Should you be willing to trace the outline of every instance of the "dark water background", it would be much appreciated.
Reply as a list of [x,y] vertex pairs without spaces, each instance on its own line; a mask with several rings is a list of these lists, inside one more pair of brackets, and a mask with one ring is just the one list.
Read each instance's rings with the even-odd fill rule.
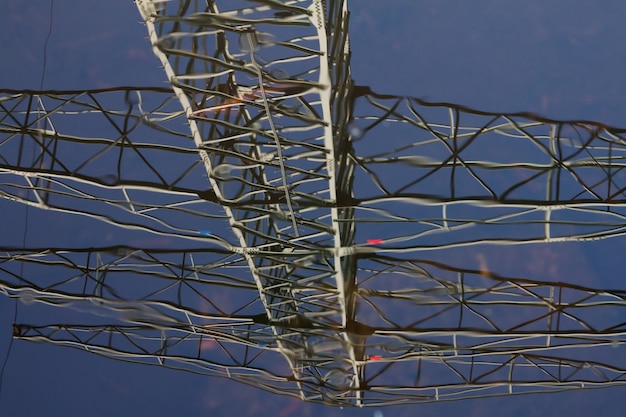
[[[626,4],[612,0],[596,3],[580,0],[530,1],[522,2],[487,0],[462,1],[408,0],[397,1],[352,0],[351,5],[352,76],[360,85],[369,85],[376,91],[457,103],[491,111],[530,111],[556,118],[595,120],[614,125],[626,125],[626,51],[623,47],[626,29],[621,20],[626,14]],[[503,398],[381,409],[342,410],[307,404],[295,399],[274,396],[233,382],[109,360],[74,350],[16,341],[5,372],[0,416],[65,415],[105,416],[116,415],[185,416],[204,415],[264,416],[374,416],[377,410],[386,416],[487,415],[516,416],[543,416],[565,414],[571,417],[615,414],[623,409],[623,388],[577,391],[552,395]],[[152,54],[136,8],[129,0],[97,1],[55,0],[52,37],[48,46],[44,88],[65,89],[101,88],[123,85],[165,86],[163,74]],[[0,87],[38,90],[43,66],[43,47],[50,20],[50,0],[33,1],[5,0],[0,3],[0,57]],[[482,255],[498,260],[512,270],[541,273],[546,271],[593,280],[593,285],[623,288],[618,276],[625,269],[620,255],[624,246],[620,240],[560,250],[502,250]],[[0,243],[7,245],[21,242],[25,208],[0,201],[0,211],[4,219],[0,226]],[[29,220],[31,246],[49,239],[77,239],[75,234],[56,235],[64,230],[44,233],[45,217],[31,209]],[[10,339],[13,303],[0,296],[0,355],[4,355]],[[94,242],[103,237],[94,229]]]

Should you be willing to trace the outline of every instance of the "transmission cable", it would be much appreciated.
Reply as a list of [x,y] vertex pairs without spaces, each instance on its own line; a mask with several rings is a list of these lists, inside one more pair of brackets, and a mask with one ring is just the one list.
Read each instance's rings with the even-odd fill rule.
[[[42,71],[40,81],[39,90],[42,91],[43,89],[45,77],[47,61],[47,49],[49,41],[51,37],[53,25],[53,18],[54,0],[51,0],[50,4],[49,25],[48,31],[45,40],[43,50],[43,58]],[[0,368],[0,398],[1,400],[5,372],[15,338],[15,327],[14,327],[2,365]],[[29,209],[29,204],[26,204],[25,211],[25,220],[22,239],[22,248],[25,249],[27,240],[28,231]],[[17,297],[14,300],[13,320],[14,326],[17,320],[18,310],[18,302]],[[23,277],[24,262],[20,262],[20,277]],[[33,162],[35,156],[33,153]],[[38,130],[41,134],[41,129]]]

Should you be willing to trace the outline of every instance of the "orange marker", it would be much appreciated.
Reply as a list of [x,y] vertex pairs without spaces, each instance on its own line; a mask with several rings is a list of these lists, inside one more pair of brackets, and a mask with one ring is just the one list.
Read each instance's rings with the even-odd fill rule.
[[223,110],[233,107],[237,107],[249,103],[253,103],[263,98],[263,91],[265,92],[268,100],[287,94],[298,94],[306,91],[309,87],[302,87],[298,86],[277,84],[272,86],[264,86],[263,90],[257,87],[251,88],[242,87],[238,97],[227,98],[223,103],[213,106],[196,110],[191,113],[191,116],[200,116],[206,113],[210,113],[212,112],[218,114]]

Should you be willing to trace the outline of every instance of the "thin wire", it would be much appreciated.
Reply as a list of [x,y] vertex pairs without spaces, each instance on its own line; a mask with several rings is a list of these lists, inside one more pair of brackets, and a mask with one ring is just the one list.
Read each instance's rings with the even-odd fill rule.
[[[4,376],[6,367],[9,359],[13,344],[14,340],[14,336],[12,333],[9,343],[8,348],[3,361],[2,365],[0,369],[0,398],[1,400],[3,389],[2,391],[3,386]],[[13,324],[17,318],[18,303],[16,298],[14,301]]]
[[40,91],[43,90],[44,81],[45,77],[47,61],[47,49],[49,41],[51,37],[53,26],[53,16],[54,0],[51,0],[50,6],[50,10],[49,29],[45,41],[43,51],[43,63],[42,72],[40,80]]
[[[43,58],[42,73],[41,73],[39,90],[42,91],[43,89],[45,77],[47,61],[47,49],[49,41],[51,37],[53,25],[53,18],[54,0],[51,0],[50,5],[49,28],[45,40],[43,50]],[[15,339],[14,334],[12,334],[8,346],[8,347],[0,369],[0,399],[2,398],[4,375],[12,349],[13,343]],[[22,239],[22,248],[26,248],[27,237],[28,233],[29,207],[28,203],[25,208],[25,214],[24,227]],[[18,301],[16,297],[14,300],[13,323],[16,324],[18,313]],[[23,276],[24,262],[20,262],[20,276]],[[33,153],[33,161],[35,156]]]

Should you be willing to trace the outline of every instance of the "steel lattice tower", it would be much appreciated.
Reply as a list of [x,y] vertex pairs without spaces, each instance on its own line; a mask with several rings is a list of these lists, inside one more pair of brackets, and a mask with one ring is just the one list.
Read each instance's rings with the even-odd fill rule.
[[449,104],[378,94],[352,83],[349,70],[348,13],[346,1],[136,1],[154,50],[172,88],[121,88],[87,91],[0,91],[0,193],[5,198],[35,207],[95,219],[119,231],[165,236],[178,244],[172,249],[150,249],[131,242],[96,248],[3,248],[0,257],[0,292],[17,299],[80,312],[70,323],[15,324],[15,338],[72,346],[112,357],[230,378],[275,392],[334,405],[377,405],[620,385],[626,382],[622,358],[626,336],[626,291],[529,278],[471,266],[460,254],[443,263],[429,256],[436,251],[459,253],[467,248],[593,240],[622,236],[625,229],[624,130],[589,122],[559,122],[527,114],[491,114]]

